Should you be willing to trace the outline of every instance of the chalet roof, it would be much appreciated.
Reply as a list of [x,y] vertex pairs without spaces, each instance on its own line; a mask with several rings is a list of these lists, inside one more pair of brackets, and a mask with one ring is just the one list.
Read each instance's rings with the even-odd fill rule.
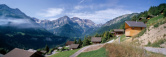
[[58,47],[58,49],[62,49],[64,47]]
[[141,17],[138,19],[146,19],[146,17]]
[[161,13],[166,9],[163,9],[159,12]]
[[74,48],[78,48],[79,44],[71,44],[70,47],[70,49]]
[[42,50],[39,52],[46,53],[46,51],[44,50]]
[[155,16],[153,15],[149,15],[145,18],[149,18],[150,16],[150,18]]
[[101,37],[92,37],[91,40],[91,42],[101,42]]
[[114,33],[116,32],[112,32],[110,33]]
[[74,44],[74,41],[68,41],[67,40],[66,45],[69,45]]
[[114,32],[124,32],[124,29],[113,29]]
[[33,55],[35,53],[33,52],[29,52],[26,50],[16,48],[14,49],[5,55],[1,57],[29,57]]
[[124,21],[131,27],[146,27],[146,26],[143,22],[131,21]]

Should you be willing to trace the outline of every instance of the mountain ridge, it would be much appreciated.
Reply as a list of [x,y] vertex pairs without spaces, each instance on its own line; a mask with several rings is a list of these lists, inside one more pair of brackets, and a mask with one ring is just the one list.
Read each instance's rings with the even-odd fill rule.
[[[39,24],[48,30],[49,31],[55,34],[55,35],[64,36],[63,34],[69,34],[69,37],[81,37],[85,35],[87,35],[92,32],[87,32],[88,30],[92,30],[93,31],[97,28],[101,26],[98,26],[92,21],[88,19],[81,19],[77,17],[69,18],[68,16],[65,16],[61,17],[55,20],[49,21],[51,20],[45,20],[33,19],[37,21],[35,22]],[[70,27],[70,30],[64,30],[61,28],[67,28]]]
[[1,5],[0,6],[0,38],[1,36],[0,40],[1,40],[0,44],[0,48],[12,49],[16,47],[19,48],[30,49],[28,48],[35,49],[42,48],[46,45],[47,45],[51,47],[53,47],[53,46],[62,44],[68,39],[70,38],[57,36],[49,32],[44,28],[42,27],[38,24],[33,19],[22,12],[18,9],[17,8],[15,9],[11,8],[4,4],[3,4]]

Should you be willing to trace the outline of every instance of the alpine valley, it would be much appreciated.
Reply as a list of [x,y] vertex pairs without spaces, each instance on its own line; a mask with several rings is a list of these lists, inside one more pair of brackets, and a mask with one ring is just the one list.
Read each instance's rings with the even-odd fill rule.
[[74,40],[75,38],[79,38],[83,39],[84,36],[89,35],[93,35],[97,33],[101,33],[100,34],[104,32],[114,28],[118,28],[123,24],[125,20],[131,20],[131,17],[135,15],[138,15],[138,13],[127,14],[113,19],[109,21],[102,25],[103,24],[96,24],[92,21],[88,19],[82,19],[78,17],[73,17],[71,18],[67,16],[64,16],[54,20],[43,20],[33,17],[33,18],[28,16],[22,12],[17,8],[15,9],[11,8],[4,4],[1,4],[0,7],[0,42],[0,47],[3,48],[12,49],[16,47],[18,48],[22,48],[27,49],[31,48],[35,49],[42,48],[46,45],[47,45],[50,47],[54,47],[59,45],[63,45],[67,40]]
[[11,8],[4,4],[1,4],[0,7],[0,46],[1,48],[12,49],[16,47],[19,48],[29,49],[30,48],[36,49],[44,47],[46,45],[47,45],[51,47],[56,46],[54,45],[59,45],[63,43],[68,39],[70,38],[57,36],[51,33],[44,28],[42,27],[34,21],[34,19],[26,15],[18,9],[17,8],[15,9]]

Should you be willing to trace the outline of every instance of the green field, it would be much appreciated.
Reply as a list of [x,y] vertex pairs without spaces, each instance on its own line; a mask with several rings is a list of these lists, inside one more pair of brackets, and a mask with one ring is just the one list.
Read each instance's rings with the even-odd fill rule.
[[108,57],[106,56],[106,52],[105,48],[100,48],[100,49],[93,51],[81,53],[81,54],[76,57]]
[[78,51],[80,49],[78,49],[74,50],[66,51],[55,54],[51,56],[48,57],[68,57]]

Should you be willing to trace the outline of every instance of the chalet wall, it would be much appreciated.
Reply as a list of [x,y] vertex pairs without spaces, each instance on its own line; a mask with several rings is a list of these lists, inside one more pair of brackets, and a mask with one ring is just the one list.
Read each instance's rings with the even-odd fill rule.
[[126,27],[125,34],[127,36],[134,36],[138,34],[140,32],[142,32],[140,31],[145,28],[140,27],[129,27],[128,24],[125,23],[125,29]]

